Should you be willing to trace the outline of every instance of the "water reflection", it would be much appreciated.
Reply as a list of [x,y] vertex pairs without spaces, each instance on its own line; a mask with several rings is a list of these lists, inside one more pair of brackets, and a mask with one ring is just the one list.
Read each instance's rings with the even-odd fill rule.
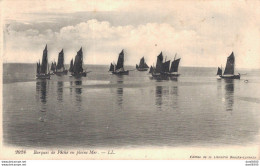
[[178,86],[173,86],[171,89],[170,95],[171,95],[172,108],[178,108]]
[[41,103],[46,104],[47,100],[47,81],[45,80],[37,80],[36,83],[36,92],[39,97],[39,93],[40,95],[40,97]]
[[117,92],[117,102],[118,106],[120,106],[121,107],[123,103],[123,77],[118,77],[117,84],[118,85]]
[[161,108],[162,104],[162,89],[163,91],[162,86],[156,86],[156,94],[155,92],[156,96],[156,106],[159,108]]
[[77,105],[81,106],[82,98],[81,93],[82,95],[82,81],[81,80],[77,80],[73,83],[75,83],[75,88],[76,96],[75,94],[76,100]]
[[226,111],[231,111],[233,110],[234,98],[234,80],[232,79],[225,79],[225,99],[226,107]]
[[63,101],[63,81],[58,81],[57,84],[57,99],[60,103],[61,102]]

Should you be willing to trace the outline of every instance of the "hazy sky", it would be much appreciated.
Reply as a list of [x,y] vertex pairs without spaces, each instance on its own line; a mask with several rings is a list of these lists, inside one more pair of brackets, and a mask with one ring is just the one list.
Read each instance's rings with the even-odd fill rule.
[[69,63],[81,46],[83,47],[84,59],[84,64],[108,64],[113,61],[116,61],[118,55],[123,48],[125,51],[125,63],[128,65],[135,65],[140,59],[143,55],[149,65],[155,63],[157,55],[162,51],[164,55],[169,59],[173,59],[175,54],[182,59],[180,65],[185,66],[217,67],[226,63],[226,59],[233,50],[236,58],[236,66],[239,68],[260,68],[260,1],[256,0],[248,1],[224,1],[222,2],[206,0],[194,1],[170,1],[148,0],[130,1],[90,0],[86,1],[72,0],[55,1],[51,0],[5,0],[1,2],[1,14],[3,19],[4,33],[4,51],[3,62],[13,62],[34,63],[41,58],[45,44],[48,44],[49,57],[49,61],[56,60],[59,52],[63,47],[65,54],[65,63]]

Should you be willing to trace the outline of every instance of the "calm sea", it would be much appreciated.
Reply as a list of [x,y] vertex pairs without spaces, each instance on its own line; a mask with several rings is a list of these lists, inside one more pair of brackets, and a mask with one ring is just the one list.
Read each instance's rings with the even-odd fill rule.
[[[238,145],[255,144],[259,141],[260,89],[260,70],[237,70],[243,74],[240,80],[230,80],[216,79],[216,68],[202,68],[180,67],[181,76],[176,80],[160,81],[152,80],[147,72],[130,71],[129,76],[115,76],[107,72],[109,66],[87,65],[86,68],[92,72],[86,77],[79,79],[67,76],[52,76],[50,80],[35,80],[36,64],[3,64],[3,130],[4,144],[25,147],[113,147],[168,146],[172,147],[181,146],[207,146]],[[126,69],[135,69],[131,66]]]

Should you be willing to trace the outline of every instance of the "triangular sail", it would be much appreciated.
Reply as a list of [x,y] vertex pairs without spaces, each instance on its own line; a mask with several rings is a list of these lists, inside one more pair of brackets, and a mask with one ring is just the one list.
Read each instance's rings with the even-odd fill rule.
[[48,59],[47,54],[48,54],[47,47],[47,43],[46,46],[44,50],[43,51],[42,61],[40,73],[42,74],[46,74],[47,72],[48,63]]
[[144,68],[149,68],[149,67],[145,62],[144,64]]
[[123,49],[119,55],[116,67],[116,70],[123,68],[124,68],[124,54]]
[[136,69],[140,68],[139,67],[136,63]]
[[40,66],[40,62],[38,63],[37,61],[37,74],[41,73],[40,72],[40,68],[41,70]]
[[140,59],[139,68],[144,68],[144,62],[145,64],[144,59],[144,57],[143,57]]
[[222,69],[218,67],[217,75],[222,75]]
[[69,71],[72,72],[73,72],[73,67],[74,69],[73,64],[73,58],[70,63],[70,66]]
[[109,71],[114,71],[114,65],[111,63]]
[[53,62],[51,64],[51,71],[55,71],[55,66]]
[[234,70],[235,62],[235,58],[233,52],[231,54],[227,59],[226,65],[224,73],[224,75],[234,75]]
[[162,52],[157,56],[157,60],[156,64],[155,73],[161,73],[162,71],[163,61],[163,57]]
[[75,56],[74,68],[73,69],[74,73],[78,74],[79,73],[83,72],[83,66],[82,68],[83,60],[83,56],[82,47],[77,53],[76,58]]
[[179,63],[181,58],[174,60],[171,65],[170,72],[178,72]]
[[63,48],[59,54],[58,59],[58,63],[56,68],[57,70],[64,69],[64,55]]
[[151,66],[149,72],[149,73],[153,73],[154,72],[154,68],[155,67]]
[[165,72],[169,72],[170,62],[170,60],[163,63],[163,70],[161,71]]

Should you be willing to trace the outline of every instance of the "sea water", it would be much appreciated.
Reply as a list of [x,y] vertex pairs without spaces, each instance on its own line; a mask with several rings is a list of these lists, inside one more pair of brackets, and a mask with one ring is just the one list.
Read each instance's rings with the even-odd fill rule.
[[[4,145],[11,145],[25,147],[113,147],[168,146],[172,147],[181,146],[207,146],[238,145],[257,144],[259,139],[260,91],[260,70],[237,69],[242,74],[240,80],[231,80],[217,79],[216,74],[217,68],[180,67],[179,71],[180,75],[177,79],[160,81],[152,79],[148,72],[130,71],[129,75],[121,76],[111,75],[108,71],[109,66],[95,65],[84,65],[90,72],[87,77],[77,78],[67,76],[52,76],[50,80],[39,80],[35,79],[36,64],[3,64],[3,131]],[[135,67],[126,66],[127,70]]]

